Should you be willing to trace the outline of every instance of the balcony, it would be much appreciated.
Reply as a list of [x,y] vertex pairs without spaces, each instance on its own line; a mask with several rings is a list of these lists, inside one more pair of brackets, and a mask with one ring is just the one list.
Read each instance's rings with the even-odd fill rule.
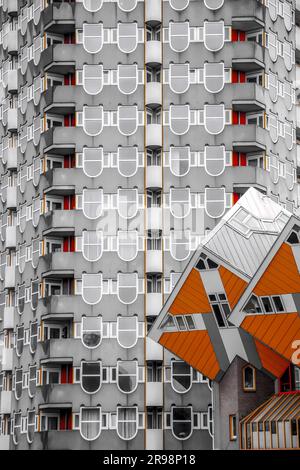
[[[75,113],[75,101],[77,105],[84,104],[84,99],[80,94],[76,93],[76,87],[60,85],[59,86],[51,87],[42,95],[42,100],[41,105],[44,109],[45,113],[49,113],[59,115],[64,115],[64,116]],[[82,98],[82,101],[79,99]]]
[[157,148],[162,147],[162,125],[160,124],[148,124],[146,127],[146,146],[152,148]]
[[150,166],[147,166],[146,177],[146,187],[149,188],[162,188],[162,167],[159,165],[154,165]]
[[12,406],[12,391],[3,391],[1,392],[0,401],[0,414],[10,414],[12,410],[11,408]]
[[162,256],[162,251],[160,250],[148,250],[146,254],[146,272],[149,273],[162,273],[163,269]]
[[244,153],[261,151],[266,149],[267,142],[270,142],[269,132],[266,130],[253,124],[248,125],[240,125],[228,126],[221,135],[222,135],[222,140],[220,139],[220,143],[229,140],[233,142],[233,147],[234,151],[239,152],[244,152]]
[[6,227],[6,239],[5,237],[6,243],[6,248],[10,249],[15,248],[16,248],[16,226],[10,226]]
[[2,351],[2,370],[4,371],[8,371],[12,370],[13,366],[13,348],[6,348],[4,347]]
[[7,76],[8,90],[9,93],[16,93],[18,89],[18,70],[16,69],[12,69],[7,72]]
[[296,52],[295,50],[296,58],[296,63],[299,63],[300,57],[300,27],[298,26],[295,27],[296,41]]
[[41,438],[43,445],[43,450],[80,450],[89,450],[89,443],[83,440],[79,432],[80,431],[72,431],[66,430],[64,431],[47,431],[40,433]]
[[58,271],[58,272],[63,271],[72,271],[79,261],[80,264],[81,256],[77,261],[77,257],[78,253],[70,252],[63,253],[61,252],[55,252],[44,257],[47,262],[47,267],[49,270]]
[[6,156],[7,164],[7,170],[13,170],[17,168],[17,148],[15,147],[11,147],[7,149],[7,158]]
[[7,13],[12,16],[17,16],[18,12],[18,0],[6,0],[7,2]]
[[146,65],[152,66],[156,66],[162,64],[162,43],[156,40],[146,41],[145,54],[145,61]]
[[163,430],[161,429],[147,429],[146,432],[146,450],[163,450],[163,442],[164,444],[163,437]]
[[8,32],[7,39],[7,48],[8,54],[15,55],[18,53],[18,30],[12,30]]
[[163,348],[160,344],[148,337],[146,339],[146,360],[149,361],[151,360],[156,361],[162,361],[163,359]]
[[44,154],[48,153],[54,155],[56,154],[61,155],[66,155],[71,153],[75,151],[76,146],[81,149],[82,145],[82,133],[78,132],[78,128],[72,127],[54,127],[43,133],[41,142],[44,143]]
[[147,382],[146,385],[146,406],[156,407],[157,406],[163,406],[163,383],[161,382]]
[[75,60],[71,59],[76,56],[77,46],[73,44],[57,44],[49,47],[44,50],[41,55],[40,67],[44,72],[62,74],[64,75],[70,73],[75,72]]
[[14,329],[15,325],[15,308],[11,306],[12,307],[6,307],[4,308],[3,323],[3,329]]
[[162,105],[162,86],[160,82],[148,82],[146,85],[146,105],[149,107],[155,108]]
[[69,236],[74,234],[75,221],[75,217],[78,212],[73,210],[66,211],[64,210],[56,210],[43,215],[46,223],[46,226],[44,234],[48,236]]
[[5,269],[5,277],[4,284],[6,289],[14,289],[15,287],[15,266],[6,266]]
[[8,110],[7,117],[7,130],[11,132],[13,132],[17,131],[18,123],[18,112],[17,108],[12,108]]
[[5,450],[9,450],[10,446],[10,436],[8,435],[0,435],[0,451]]
[[231,60],[233,69],[237,69],[241,71],[249,72],[257,70],[258,68],[265,69],[264,61],[265,63],[264,57],[265,49],[257,43],[248,41],[243,42],[233,42],[227,50],[228,60]]
[[43,20],[44,26],[44,31],[59,34],[70,33],[75,31],[75,24],[74,15],[75,3],[72,4],[68,3],[54,3],[45,8],[42,13]]
[[[162,228],[162,208],[160,207],[149,207],[151,208],[147,208],[147,224],[146,228],[149,230],[161,230]],[[147,168],[151,168],[153,167],[149,167]]]
[[10,209],[16,209],[17,205],[17,187],[15,186],[11,186],[7,188],[7,208]]
[[151,316],[157,316],[161,310],[163,305],[163,301],[162,294],[160,293],[147,293],[146,300],[146,315]]
[[84,303],[80,296],[70,295],[52,295],[46,299],[47,309],[48,314],[57,315],[60,319],[61,315],[71,315],[74,311],[75,304],[77,308],[80,308],[80,301],[82,300],[82,308]]
[[149,0],[145,3],[145,22],[154,25],[161,23],[162,19],[162,15],[161,17],[162,11],[161,4],[161,0],[153,0],[149,1]]

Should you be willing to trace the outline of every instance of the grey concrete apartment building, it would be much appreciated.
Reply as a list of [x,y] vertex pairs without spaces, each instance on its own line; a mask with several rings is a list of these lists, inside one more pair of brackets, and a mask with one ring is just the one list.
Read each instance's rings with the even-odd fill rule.
[[[1,181],[0,270],[1,370],[0,379],[0,449],[121,449],[177,450],[214,449],[214,398],[209,380],[148,338],[146,334],[198,243],[248,188],[254,186],[293,212],[298,206],[297,167],[296,62],[300,53],[296,49],[296,31],[300,16],[294,0],[82,0],[72,1],[28,0],[0,0],[0,96]],[[192,420],[191,432],[186,433],[185,419]]]

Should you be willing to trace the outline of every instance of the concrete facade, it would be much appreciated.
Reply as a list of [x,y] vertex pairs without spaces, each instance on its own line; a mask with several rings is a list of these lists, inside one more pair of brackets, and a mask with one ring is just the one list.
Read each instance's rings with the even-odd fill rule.
[[2,411],[0,447],[14,449],[210,449],[214,447],[211,390],[207,380],[145,336],[192,253],[205,234],[251,185],[268,194],[291,211],[298,207],[295,92],[295,2],[279,1],[275,15],[271,3],[255,0],[146,0],[54,2],[41,0],[16,2],[1,0],[1,114],[0,133],[2,138],[0,296],[3,345],[0,406]]

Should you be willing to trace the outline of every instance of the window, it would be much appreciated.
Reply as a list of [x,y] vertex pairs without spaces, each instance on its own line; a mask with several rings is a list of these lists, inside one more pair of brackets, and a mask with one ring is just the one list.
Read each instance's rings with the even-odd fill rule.
[[184,361],[172,360],[171,363],[171,383],[174,390],[178,393],[184,393],[188,392],[191,388],[192,384],[192,368],[186,363]]
[[118,170],[121,175],[125,177],[130,177],[134,176],[137,171],[138,167],[138,147],[118,147],[117,164]]
[[242,369],[243,389],[245,392],[252,391],[256,391],[256,372],[255,368],[249,365],[247,365]]
[[169,0],[170,5],[174,10],[178,11],[182,11],[187,8],[188,5],[190,0]]
[[170,159],[170,169],[174,176],[178,176],[179,177],[184,176],[189,172],[190,168],[190,147],[186,146],[187,147],[170,147],[170,155],[169,153]]
[[207,49],[214,52],[219,50],[223,47],[225,39],[225,29],[223,21],[215,22],[210,22],[204,21],[204,44]]
[[138,277],[137,273],[117,273],[117,294],[119,301],[127,305],[134,303],[136,301],[138,294]]
[[170,87],[173,92],[178,94],[183,93],[184,93],[188,90],[190,83],[189,76],[190,72],[190,68],[188,63],[186,64],[170,64],[169,75],[169,81]]
[[32,398],[35,396],[36,390],[37,381],[36,378],[37,370],[37,366],[35,365],[31,366],[29,366],[29,372],[28,391],[29,397]]
[[270,17],[274,23],[275,20],[276,22],[277,17],[278,7],[278,0],[269,0],[268,4],[268,9]]
[[23,284],[18,286],[17,299],[17,306],[18,312],[20,315],[24,312],[25,304],[25,284]]
[[19,246],[18,255],[18,269],[20,274],[22,274],[24,272],[26,264],[26,243],[23,244]]
[[118,106],[118,128],[120,133],[126,136],[129,136],[133,134],[137,131],[138,123],[138,110],[137,106]]
[[294,54],[293,47],[292,43],[285,41],[283,43],[283,56],[285,65],[288,71],[291,71],[293,66],[293,56]]
[[204,105],[204,122],[205,130],[210,134],[214,135],[219,134],[224,130],[225,124],[225,108],[223,104],[218,105]]
[[82,206],[83,214],[89,219],[94,220],[98,218],[102,215],[103,211],[103,189],[84,189],[82,195]]
[[102,299],[103,289],[102,274],[100,273],[91,274],[83,273],[82,276],[82,297],[85,302],[90,305],[96,305]]
[[34,78],[33,83],[33,100],[36,107],[39,103],[41,96],[42,89],[43,83],[41,76],[38,76]]
[[271,72],[270,71],[268,76],[269,84],[269,93],[270,97],[273,102],[276,102],[278,98],[278,76],[275,74]]
[[98,261],[102,257],[103,251],[103,233],[101,230],[93,231],[89,231],[85,230],[82,234],[82,250],[83,256],[87,261],[94,262]]
[[34,434],[36,426],[36,420],[35,411],[34,409],[32,410],[28,410],[27,413],[27,435],[26,435],[28,443],[30,444],[33,442],[34,438]]
[[117,34],[118,42],[118,46],[121,51],[128,54],[133,52],[137,48],[138,40],[138,28],[137,23],[118,23]]
[[103,46],[103,24],[101,23],[95,24],[91,24],[83,23],[83,46],[86,51],[93,54],[100,52]]
[[121,347],[128,349],[133,347],[136,345],[138,338],[138,319],[136,316],[126,317],[119,316],[117,319],[117,340]]
[[81,339],[84,346],[90,349],[94,349],[100,345],[102,340],[102,317],[87,317],[83,316],[82,318]]
[[117,407],[117,414],[116,418],[117,422],[117,433],[120,438],[124,440],[131,440],[137,435],[138,429],[138,411],[137,407]]
[[170,211],[174,218],[180,218],[178,219],[184,218],[188,216],[191,210],[191,201],[190,188],[170,188]]
[[100,176],[103,170],[103,147],[94,148],[90,148],[84,147],[82,155],[82,162],[83,170],[86,176],[93,178]]
[[117,75],[118,87],[121,92],[127,95],[127,94],[131,94],[135,92],[137,88],[138,84],[138,68],[136,64],[130,65],[123,65],[119,64],[118,67],[117,71]]
[[233,441],[237,439],[237,419],[236,415],[229,415],[229,432],[230,440]]
[[121,10],[125,12],[129,12],[133,11],[136,7],[137,5],[137,1],[139,0],[118,0],[118,5]]
[[189,105],[171,105],[169,113],[170,124],[170,128],[173,133],[177,135],[183,135],[187,133],[189,129],[190,123],[190,109]]
[[15,445],[18,445],[21,432],[21,425],[22,417],[21,412],[14,412],[13,417],[12,427],[13,435],[13,441]]
[[224,3],[224,0],[204,0],[204,3],[207,8],[212,10],[216,10],[222,7]]
[[29,342],[30,347],[30,351],[33,355],[34,354],[37,348],[38,332],[38,324],[37,320],[30,322],[30,344]]
[[20,325],[22,326],[17,326],[16,337],[16,353],[18,357],[21,357],[23,351],[24,341],[24,335],[25,333],[24,326]]
[[138,374],[139,370],[137,361],[133,360],[134,361],[118,361],[117,366],[117,385],[120,391],[124,393],[131,393],[135,391],[138,385]]
[[38,226],[40,215],[41,202],[39,197],[36,198],[32,200],[32,223],[35,228]]
[[20,399],[22,395],[23,377],[23,371],[22,366],[20,369],[16,369],[15,372],[15,396],[16,400],[18,400]]
[[96,407],[80,407],[80,433],[83,439],[88,441],[92,441],[96,439],[100,436],[101,430],[101,424],[102,419],[101,408],[100,406]]
[[31,308],[34,312],[36,310],[38,306],[39,292],[39,281],[38,279],[31,282]]
[[100,10],[103,4],[103,0],[83,0],[83,5],[86,10],[90,12],[96,12]]
[[92,95],[97,95],[102,91],[103,87],[103,65],[90,65],[84,64],[83,67],[82,82],[84,90],[87,94]]
[[183,52],[188,48],[190,39],[189,26],[189,22],[169,22],[169,37],[170,47],[176,52]]
[[222,62],[220,63],[204,63],[204,85],[206,90],[211,93],[217,93],[221,91],[224,87],[225,83],[225,72],[224,63]]
[[125,189],[119,188],[117,194],[117,199],[118,213],[120,217],[127,219],[131,219],[137,215],[139,198],[137,189]]
[[103,108],[102,104],[97,106],[83,106],[83,128],[86,133],[90,136],[97,136],[102,132],[103,128]]
[[43,37],[41,36],[37,36],[37,37],[33,39],[33,61],[34,65],[38,65],[40,61],[41,54],[43,43]]
[[283,16],[285,25],[287,30],[290,32],[293,26],[293,5],[289,1],[285,1],[283,4]]
[[183,261],[187,259],[189,257],[191,249],[190,242],[190,233],[186,231],[186,232],[171,230],[170,233],[170,251],[171,255],[175,260],[179,261]]
[[93,394],[98,392],[100,390],[102,382],[102,361],[81,361],[81,371],[80,375],[81,379],[81,386],[84,391],[89,394]]
[[278,49],[277,42],[278,42],[276,34],[269,30],[268,37],[268,45],[269,53],[270,57],[273,62],[276,62],[278,53]]
[[192,315],[175,315],[173,321],[178,330],[183,331],[191,330],[195,330],[195,324]]
[[271,153],[270,154],[269,159],[270,173],[271,179],[275,184],[278,183],[279,179],[279,163],[278,156]]
[[262,313],[262,309],[258,298],[257,296],[253,294],[250,298],[248,302],[246,304],[243,310],[244,312],[249,314]]
[[293,96],[294,92],[292,83],[286,80],[285,79],[283,86],[283,94],[285,103],[288,110],[292,110],[293,106]]
[[124,261],[131,261],[137,257],[138,251],[138,233],[136,230],[128,231],[123,231],[119,230],[117,237],[117,249],[119,257]]
[[192,407],[181,407],[173,406],[171,412],[171,425],[172,433],[174,437],[180,440],[185,440],[189,438],[192,434],[193,430],[193,416]]
[[35,25],[38,25],[40,19],[42,7],[42,0],[34,0],[33,5],[33,21]]
[[217,323],[220,328],[226,327],[230,326],[228,324],[228,318],[231,312],[227,298],[225,294],[221,293],[219,294],[209,294],[209,299],[215,318]]
[[294,142],[293,131],[293,127],[291,123],[289,122],[285,122],[284,127],[284,132],[286,145],[288,149],[288,150],[292,150]]
[[225,147],[221,145],[222,146],[204,146],[204,161],[205,169],[208,174],[212,176],[218,176],[223,173],[225,169],[226,155],[226,151]]
[[213,218],[218,218],[222,217],[225,211],[226,205],[226,196],[224,188],[205,188],[204,198],[205,202],[205,211],[207,215]]

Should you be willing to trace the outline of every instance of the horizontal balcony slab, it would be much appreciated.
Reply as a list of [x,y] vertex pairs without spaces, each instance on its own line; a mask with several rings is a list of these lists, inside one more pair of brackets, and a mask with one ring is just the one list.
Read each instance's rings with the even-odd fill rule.
[[0,397],[0,414],[10,414],[12,411],[12,396],[13,392],[11,391],[2,391]]
[[45,49],[41,54],[41,59],[39,65],[41,70],[45,72],[54,73],[64,74],[71,73],[75,71],[75,61],[71,58],[76,57],[77,51],[77,45],[73,44],[55,44]]
[[44,231],[44,235],[53,236],[57,235],[58,236],[68,236],[74,234],[75,228],[74,230],[75,224],[75,217],[78,211],[69,210],[71,211],[59,210],[54,211],[44,215],[45,224],[46,226]]
[[75,8],[75,3],[54,3],[45,8],[42,13],[44,28],[45,31],[59,34],[64,33],[69,33],[75,31],[75,20],[74,16]]
[[9,307],[5,307],[4,309],[3,320],[3,329],[14,329],[15,325],[15,307],[11,307],[13,306]]

